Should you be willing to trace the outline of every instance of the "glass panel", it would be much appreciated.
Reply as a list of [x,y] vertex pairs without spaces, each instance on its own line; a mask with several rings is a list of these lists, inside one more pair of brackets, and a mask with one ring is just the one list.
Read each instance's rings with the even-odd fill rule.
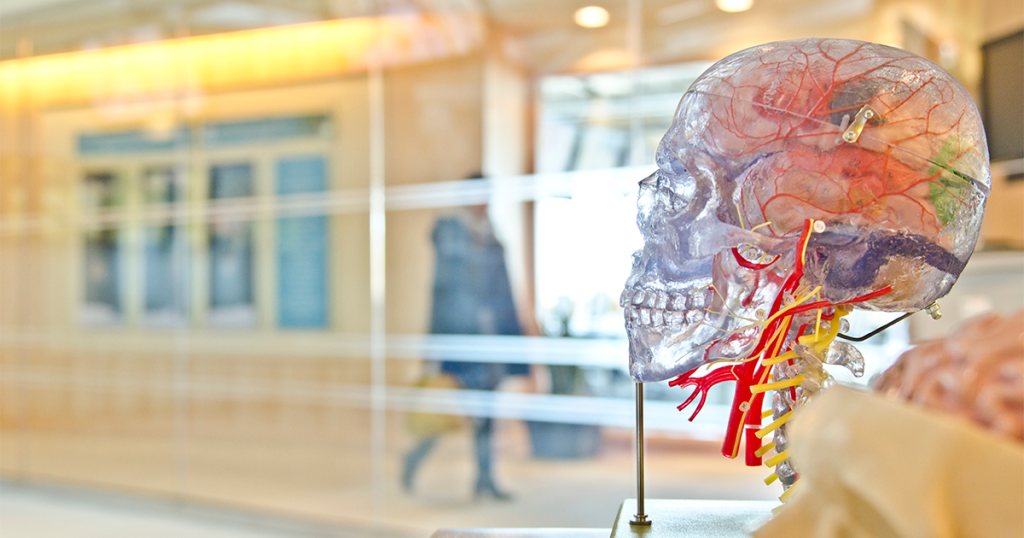
[[[253,291],[253,273],[254,249],[253,222],[224,221],[211,223],[209,227],[209,306],[208,321],[211,325],[240,327],[255,325],[256,319]],[[253,166],[249,164],[214,165],[210,170],[210,201],[251,196],[254,192]]]
[[159,227],[146,227],[144,236],[145,250],[145,305],[148,321],[157,324],[172,324],[180,322],[185,312],[183,289],[184,278],[181,257],[183,246],[183,240],[177,227],[170,225]]
[[[84,274],[84,301],[80,313],[80,322],[90,325],[106,325],[120,323],[122,319],[122,284],[123,258],[122,235],[118,229],[101,228],[86,232],[84,242],[83,270]],[[120,177],[112,172],[92,172],[86,174],[82,188],[82,202],[87,214],[94,214],[98,211],[122,205],[126,196]]]
[[86,211],[113,207],[122,205],[125,200],[125,190],[121,177],[112,172],[104,171],[102,172],[91,172],[86,174],[82,188],[82,206]]
[[568,198],[545,198],[536,203],[536,251],[537,307],[545,334],[553,336],[618,337],[622,331],[622,309],[618,304],[622,285],[629,273],[631,254],[644,244],[638,230],[632,224],[636,218],[636,189],[622,190],[595,186]]
[[137,131],[95,134],[84,134],[78,137],[78,151],[82,155],[122,154],[171,151],[179,147],[187,146],[190,138],[190,131],[185,128],[180,128],[168,133],[149,133]]
[[[186,288],[187,254],[183,225],[166,224],[161,226],[146,226],[143,231],[144,271],[145,275],[144,294],[145,322],[151,325],[179,325],[187,319],[187,292]],[[183,201],[183,183],[173,167],[147,169],[142,176],[143,202],[150,205],[150,211],[160,211],[154,204],[174,204]],[[160,219],[170,221],[169,217]]]
[[86,234],[84,263],[85,277],[85,303],[81,312],[82,323],[100,325],[117,323],[121,321],[122,308],[121,303],[121,281],[122,251],[119,230],[101,230]]
[[212,200],[230,198],[246,197],[254,194],[253,166],[247,163],[237,164],[214,165],[210,169],[210,179],[209,198]]
[[304,156],[302,157],[291,157],[278,160],[277,167],[277,194],[282,195],[323,192],[326,188],[326,164],[324,158],[320,156]]
[[218,146],[253,143],[292,138],[304,137],[327,136],[330,132],[330,122],[326,116],[310,116],[306,117],[295,117],[253,120],[222,123],[213,123],[205,126],[203,130],[203,143],[210,146]]
[[[705,61],[625,71],[613,71],[595,74],[573,75],[549,75],[540,79],[538,146],[536,165],[538,172],[558,172],[576,170],[603,169],[652,162],[659,141],[668,128],[680,97],[690,85],[710,64]],[[636,157],[632,156],[633,147],[639,151]]]
[[[278,322],[281,327],[296,328],[321,328],[326,326],[328,321],[327,305],[328,295],[327,284],[328,264],[327,238],[328,218],[323,216],[279,218],[277,223],[278,277]],[[325,185],[325,161],[321,156],[280,159],[277,164],[277,191],[279,195],[286,195],[323,192]]]
[[[712,62],[754,43],[817,32],[892,44],[933,56],[972,89],[998,87],[998,73],[982,86],[981,43],[1018,29],[980,27],[984,20],[1016,21],[992,2],[921,0],[909,11],[872,1],[758,3],[748,12],[725,13],[712,1],[610,0],[604,26],[584,27],[573,20],[578,4],[532,0],[480,2],[96,2],[69,0],[4,3],[0,57],[0,462],[5,496],[35,480],[147,497],[147,502],[194,505],[241,520],[312,522],[317,531],[349,536],[429,535],[439,527],[609,527],[621,499],[633,495],[632,395],[619,295],[638,235],[634,220],[637,182],[654,170],[654,152],[687,85]],[[694,423],[675,409],[688,393],[656,383],[647,387],[648,495],[665,498],[776,499],[777,487],[763,487],[764,472],[718,456],[732,386],[716,386]],[[954,320],[991,310],[1024,308],[1024,272],[1018,252],[992,253],[981,246],[935,321],[920,315],[863,347],[871,375],[913,341],[950,330]],[[989,199],[986,223],[1020,222],[1012,189]],[[885,323],[879,313],[851,318],[855,335]],[[68,525],[92,529],[96,512],[81,510]],[[43,532],[62,517],[38,516],[23,526]],[[133,536],[204,534],[191,530],[124,531]]]
[[142,180],[143,188],[143,202],[149,204],[170,204],[184,201],[184,186],[181,176],[174,167],[161,167],[159,168],[150,168],[144,171]]

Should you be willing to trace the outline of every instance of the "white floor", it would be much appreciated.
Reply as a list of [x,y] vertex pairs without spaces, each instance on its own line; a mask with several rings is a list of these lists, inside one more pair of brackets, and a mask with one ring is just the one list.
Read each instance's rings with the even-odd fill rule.
[[[0,538],[276,538],[280,537],[425,538],[440,527],[611,527],[621,500],[635,495],[634,466],[628,436],[608,445],[598,457],[578,460],[546,460],[529,457],[526,450],[505,450],[497,462],[497,479],[514,497],[512,501],[474,500],[471,494],[473,475],[469,435],[453,435],[442,439],[417,476],[414,493],[402,492],[398,478],[400,453],[389,458],[389,479],[383,486],[384,501],[376,513],[369,513],[369,488],[331,480],[317,481],[301,476],[297,483],[286,474],[268,474],[262,481],[245,474],[216,474],[216,467],[203,471],[209,502],[194,498],[185,503],[157,493],[144,494],[108,485],[91,489],[48,482],[18,482],[10,475],[0,481]],[[721,457],[715,445],[667,444],[648,444],[647,491],[649,498],[684,499],[773,499],[779,495],[778,487],[766,487],[761,481],[768,471]],[[130,462],[131,450],[115,462],[122,473]],[[122,446],[108,439],[101,446]],[[243,468],[256,469],[255,463]]]
[[48,486],[24,485],[2,481],[0,485],[0,537],[5,538],[283,538],[333,536],[341,537],[375,535],[373,531],[357,532],[321,526],[306,522],[277,519],[259,514],[250,514],[178,504],[173,501],[154,500],[124,495]]

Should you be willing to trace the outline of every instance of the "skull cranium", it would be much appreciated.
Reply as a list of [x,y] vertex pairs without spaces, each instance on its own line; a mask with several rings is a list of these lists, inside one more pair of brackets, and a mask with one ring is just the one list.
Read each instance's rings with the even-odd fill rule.
[[807,39],[764,45],[736,53],[713,65],[686,91],[657,153],[658,171],[640,183],[638,223],[645,240],[644,248],[634,254],[632,271],[622,296],[630,345],[630,371],[635,380],[646,382],[666,380],[718,359],[742,359],[760,336],[764,319],[778,309],[784,287],[795,274],[794,290],[814,291],[820,300],[885,311],[917,311],[948,293],[974,249],[990,182],[986,141],[979,115],[965,87],[935,65],[908,52],[880,45],[847,40]]

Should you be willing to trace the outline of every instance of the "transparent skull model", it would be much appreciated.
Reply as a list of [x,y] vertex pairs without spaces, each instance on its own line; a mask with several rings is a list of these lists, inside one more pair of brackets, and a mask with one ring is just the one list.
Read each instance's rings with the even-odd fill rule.
[[[910,312],[925,308],[950,290],[974,250],[990,183],[987,147],[979,114],[965,87],[933,63],[902,50],[858,41],[807,39],[763,45],[736,53],[711,66],[687,91],[657,152],[658,171],[640,183],[638,223],[646,243],[634,256],[632,271],[622,296],[630,347],[630,373],[640,383],[673,379],[672,384],[696,388],[683,407],[701,395],[698,412],[710,385],[724,381],[738,382],[722,453],[735,458],[744,438],[747,464],[758,465],[767,452],[785,486],[794,483],[785,452],[785,422],[793,408],[832,380],[821,364],[840,364],[862,374],[864,360],[850,344],[834,341],[846,314],[854,308]],[[761,412],[765,394],[774,391],[770,411]],[[774,431],[774,443],[762,444],[761,438]]]

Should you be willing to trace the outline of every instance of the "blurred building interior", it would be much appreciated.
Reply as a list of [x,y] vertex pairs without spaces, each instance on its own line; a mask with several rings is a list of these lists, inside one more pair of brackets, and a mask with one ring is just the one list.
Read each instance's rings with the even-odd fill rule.
[[[917,316],[863,344],[869,375],[883,370],[903,349],[984,311],[1024,309],[1024,2],[1018,0],[628,0],[5,0],[0,7],[0,511],[3,536],[68,536],[97,513],[200,536],[275,536],[267,528],[283,524],[346,536],[427,536],[435,527],[610,526],[619,502],[632,494],[632,391],[619,297],[633,253],[643,242],[635,226],[637,182],[654,170],[654,152],[684,91],[715,60],[757,43],[823,35],[872,41],[906,49],[941,64],[972,92],[987,122],[993,183],[978,251],[943,306],[942,321]],[[430,334],[435,255],[432,234],[438,219],[484,203],[501,246],[522,334]],[[728,393],[715,393],[693,424],[674,409],[687,394],[661,383],[648,389],[649,495],[662,497],[770,499],[762,473],[717,455]],[[475,499],[469,427],[442,437],[411,491],[401,488],[401,458],[414,444],[410,412],[495,419],[495,471],[512,500]],[[425,386],[421,381],[441,361],[529,364],[529,374],[505,378],[497,391]],[[253,523],[217,529],[174,527],[199,510]],[[852,333],[867,333],[892,315],[860,312]]]

